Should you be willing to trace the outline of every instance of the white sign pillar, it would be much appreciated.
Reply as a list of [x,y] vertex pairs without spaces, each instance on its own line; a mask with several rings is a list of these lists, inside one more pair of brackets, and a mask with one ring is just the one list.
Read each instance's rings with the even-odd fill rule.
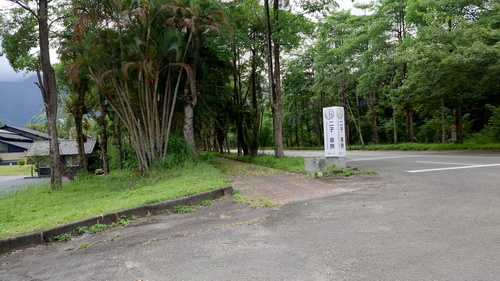
[[346,157],[346,143],[345,130],[344,111],[344,107],[328,107],[323,109],[324,140],[325,154],[325,158],[334,157]]

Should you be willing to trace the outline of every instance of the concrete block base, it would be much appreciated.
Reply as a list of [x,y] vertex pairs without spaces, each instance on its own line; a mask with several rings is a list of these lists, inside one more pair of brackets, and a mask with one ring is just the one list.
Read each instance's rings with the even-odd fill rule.
[[325,159],[326,165],[326,167],[330,167],[334,166],[340,168],[346,168],[347,166],[345,157],[328,157]]
[[305,169],[305,170],[309,172],[312,171],[321,171],[329,167],[335,166],[336,167],[340,168],[344,168],[347,166],[345,157],[310,157],[304,159]]
[[305,169],[307,171],[320,171],[325,169],[326,167],[325,157],[310,157],[310,158],[306,158],[304,159]]

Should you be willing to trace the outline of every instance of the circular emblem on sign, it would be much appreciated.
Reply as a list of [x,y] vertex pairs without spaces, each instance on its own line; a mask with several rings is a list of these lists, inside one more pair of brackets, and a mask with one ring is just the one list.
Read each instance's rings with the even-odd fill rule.
[[339,119],[342,119],[343,117],[343,110],[339,110],[341,109],[337,110],[337,115]]
[[324,115],[327,120],[329,120],[335,117],[335,113],[333,109],[329,109],[325,111]]

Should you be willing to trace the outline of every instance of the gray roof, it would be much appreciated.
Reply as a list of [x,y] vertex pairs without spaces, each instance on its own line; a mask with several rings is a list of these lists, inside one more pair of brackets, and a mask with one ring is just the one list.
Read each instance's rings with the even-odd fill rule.
[[27,150],[32,146],[32,142],[25,142],[17,141],[13,141],[1,140],[0,138],[0,142],[5,143],[9,145],[15,146]]
[[0,139],[15,141],[27,141],[31,143],[33,140],[29,138],[23,136],[12,132],[0,129]]
[[[50,151],[49,146],[49,141],[35,141],[29,149],[26,154],[26,156],[48,156]],[[59,140],[59,148],[61,156],[70,155],[78,155],[78,146],[76,140]],[[88,139],[84,146],[85,148],[85,154],[91,154],[96,147],[97,139]]]
[[9,131],[20,134],[25,134],[38,137],[39,138],[45,139],[49,139],[50,138],[48,134],[44,133],[34,130],[31,129],[14,126],[6,125],[4,125],[0,127],[0,129],[2,129],[8,131]]

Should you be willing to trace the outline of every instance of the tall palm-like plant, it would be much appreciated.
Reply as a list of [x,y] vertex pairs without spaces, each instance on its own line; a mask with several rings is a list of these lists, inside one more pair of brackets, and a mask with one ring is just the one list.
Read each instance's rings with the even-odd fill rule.
[[74,119],[78,152],[78,160],[80,169],[84,171],[88,171],[88,163],[84,149],[84,145],[86,141],[86,137],[83,131],[83,125],[84,115],[87,114],[92,107],[93,101],[92,97],[88,95],[89,89],[89,83],[88,74],[82,71],[82,66],[79,61],[75,61],[67,67],[67,77],[69,81],[70,95],[63,97],[63,104],[67,113],[71,115]]
[[[80,5],[75,7],[73,17],[68,17],[64,22],[66,26],[66,32],[63,33],[61,45],[59,51],[64,68],[59,76],[69,91],[69,95],[62,98],[65,112],[73,117],[76,133],[76,137],[78,153],[78,160],[80,169],[84,171],[88,171],[88,162],[84,147],[87,138],[83,132],[84,116],[97,108],[99,99],[94,91],[90,91],[94,86],[89,76],[89,61],[84,52],[86,47],[85,37],[85,33],[90,24],[91,17],[85,17],[79,16],[78,12]],[[103,141],[103,137],[106,133],[104,127],[104,132],[101,131],[101,149],[102,153],[101,157],[104,163],[104,171],[108,172],[107,161],[107,142]],[[97,117],[97,121],[104,121],[103,118]],[[105,115],[101,112],[101,117]]]
[[82,5],[75,5],[80,15],[88,18],[88,25],[83,28],[86,44],[83,53],[87,59],[91,76],[102,94],[127,128],[135,150],[140,169],[145,173],[158,159],[166,157],[174,109],[181,79],[174,78],[181,71],[186,71],[190,77],[191,72],[188,66],[179,62],[182,53],[180,49],[182,37],[180,33],[167,26],[167,19],[172,18],[171,7],[164,5],[164,1],[99,1],[83,0],[87,3],[78,2]]
[[190,93],[187,97],[184,109],[185,118],[184,119],[184,137],[188,146],[194,155],[196,150],[194,124],[194,109],[197,104],[198,100],[197,74],[198,70],[201,50],[203,45],[202,41],[206,31],[211,30],[217,31],[223,26],[227,25],[222,17],[223,13],[216,4],[214,0],[175,0],[169,6],[176,15],[168,20],[169,25],[179,31],[184,33],[186,38],[185,48],[190,50],[189,57],[186,62],[184,56],[181,61],[187,63],[190,71],[186,85],[185,92]]

